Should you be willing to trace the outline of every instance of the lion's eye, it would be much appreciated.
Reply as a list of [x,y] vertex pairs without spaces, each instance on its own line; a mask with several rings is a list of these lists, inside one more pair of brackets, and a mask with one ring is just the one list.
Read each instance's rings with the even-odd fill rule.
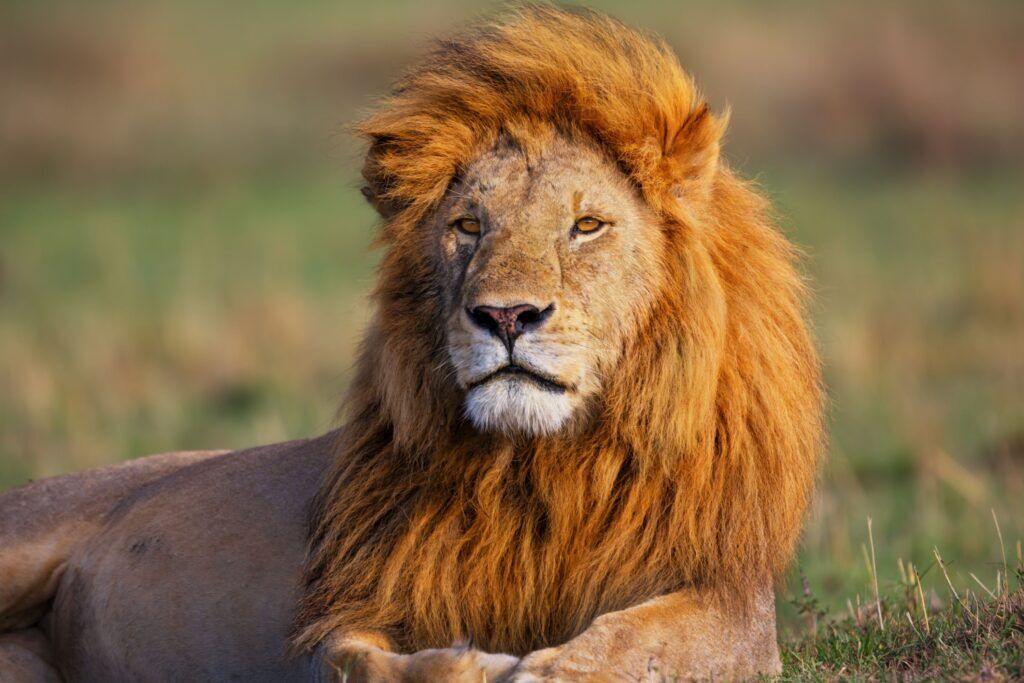
[[454,222],[454,226],[462,233],[475,236],[480,234],[481,228],[479,221],[473,218],[465,217],[466,218],[461,218]]
[[574,226],[574,232],[585,234],[595,233],[605,227],[606,223],[594,217],[588,216],[577,220]]

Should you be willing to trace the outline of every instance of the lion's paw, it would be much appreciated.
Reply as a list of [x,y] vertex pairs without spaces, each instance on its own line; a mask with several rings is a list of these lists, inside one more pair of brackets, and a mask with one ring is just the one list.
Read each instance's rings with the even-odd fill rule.
[[456,646],[450,648],[425,650],[404,656],[402,675],[400,680],[406,683],[414,683],[440,681],[448,681],[470,683],[492,683],[505,679],[514,669],[519,662],[519,658],[509,655],[488,653]]
[[443,649],[429,649],[406,655],[373,651],[367,651],[347,660],[342,664],[333,666],[332,675],[318,680],[336,683],[432,683],[438,681],[450,681],[456,683],[494,683],[505,680],[519,662],[517,657],[501,654],[490,654],[476,650],[455,647]]

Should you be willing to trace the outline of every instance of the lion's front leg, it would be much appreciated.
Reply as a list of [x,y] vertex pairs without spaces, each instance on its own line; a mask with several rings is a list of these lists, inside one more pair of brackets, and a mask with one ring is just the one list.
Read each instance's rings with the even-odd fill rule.
[[746,614],[733,614],[708,596],[692,591],[684,591],[657,598],[628,609],[602,615],[583,633],[563,645],[534,652],[525,657],[510,675],[508,682],[529,683],[538,681],[743,680],[762,674],[778,674],[781,670],[775,627],[774,596],[769,582],[764,582]]
[[327,638],[318,648],[312,664],[315,681],[326,683],[424,683],[438,681],[474,683],[492,682],[507,677],[519,661],[517,657],[501,654],[491,654],[456,645],[449,648],[424,650],[409,654],[400,654],[393,651],[391,641],[380,633],[360,633],[356,634],[341,634]]

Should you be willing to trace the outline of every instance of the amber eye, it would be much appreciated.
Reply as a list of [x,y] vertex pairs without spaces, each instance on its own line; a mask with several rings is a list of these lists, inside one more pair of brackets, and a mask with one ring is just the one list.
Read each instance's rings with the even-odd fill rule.
[[577,220],[574,226],[574,231],[583,234],[589,234],[597,232],[607,224],[596,218],[590,216],[586,216]]
[[457,220],[452,224],[460,231],[465,234],[475,236],[480,234],[481,228],[479,221],[470,217],[465,217]]

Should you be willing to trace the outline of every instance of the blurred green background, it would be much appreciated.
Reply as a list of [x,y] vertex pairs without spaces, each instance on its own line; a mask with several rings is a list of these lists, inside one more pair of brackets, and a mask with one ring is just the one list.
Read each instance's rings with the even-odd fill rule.
[[[327,431],[351,370],[373,276],[373,216],[358,194],[359,145],[344,131],[430,38],[487,7],[455,0],[146,2],[5,1],[0,14],[0,487],[160,451],[245,446]],[[801,571],[812,591],[834,610],[866,589],[866,516],[872,516],[881,583],[897,581],[897,557],[926,567],[937,545],[959,582],[973,572],[989,581],[1002,562],[990,508],[998,515],[1009,554],[1024,531],[1024,198],[1024,4],[1013,0],[828,3],[804,0],[663,2],[601,0],[590,4],[667,37],[716,106],[734,110],[726,148],[729,160],[773,195],[787,233],[805,248],[816,295],[813,314],[831,397],[830,456],[789,589],[801,593]]]

